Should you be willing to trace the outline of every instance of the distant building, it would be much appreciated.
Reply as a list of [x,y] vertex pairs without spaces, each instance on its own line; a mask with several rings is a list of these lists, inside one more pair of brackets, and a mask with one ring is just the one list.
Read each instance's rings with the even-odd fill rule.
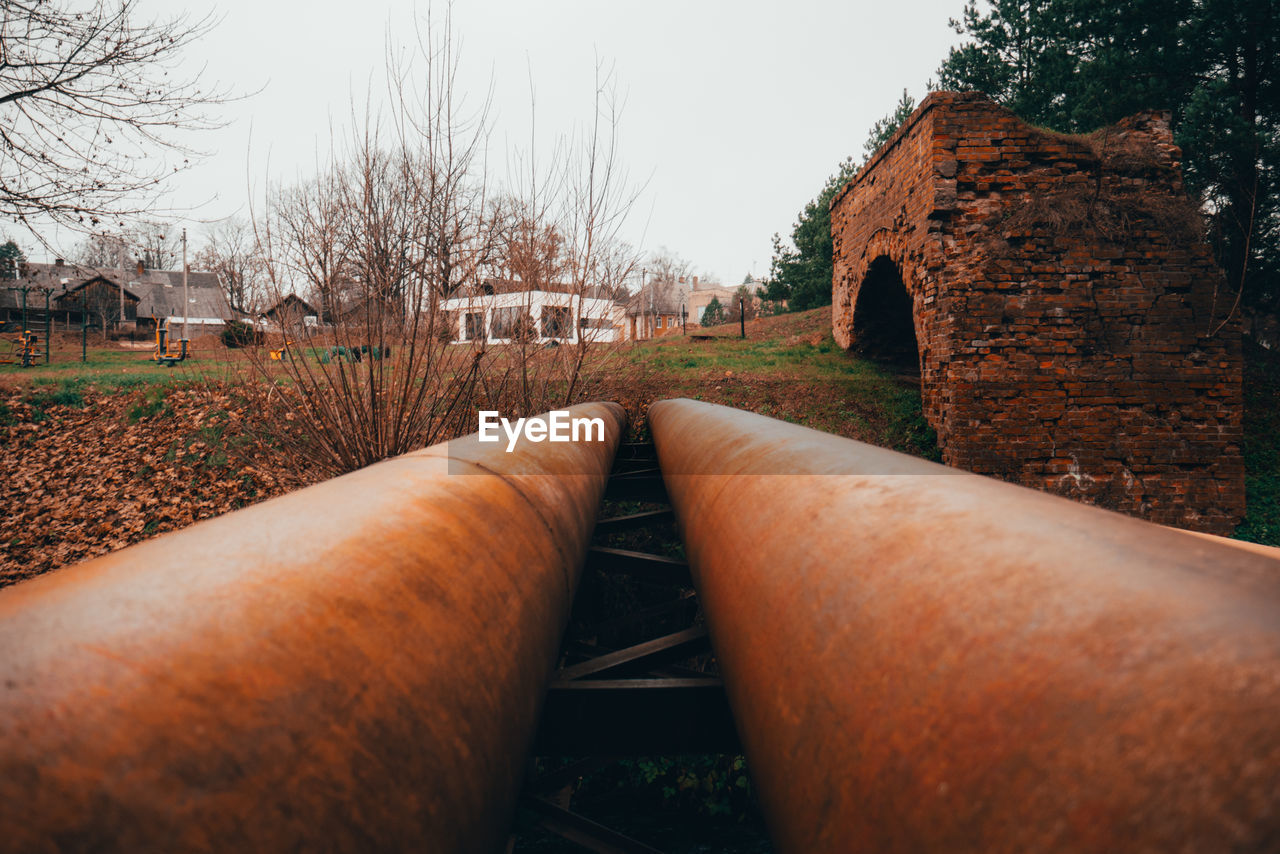
[[624,340],[643,340],[682,332],[685,316],[685,288],[648,284],[627,299],[625,310],[626,322],[624,329]]
[[622,339],[622,308],[616,301],[597,289],[589,288],[580,294],[571,286],[559,284],[547,285],[535,290],[525,290],[519,281],[489,279],[466,294],[443,301],[442,305],[452,340],[457,343],[480,341],[510,343],[525,340],[537,343],[613,342]]
[[25,290],[29,323],[44,322],[45,295],[47,294],[52,324],[61,328],[78,328],[83,321],[93,326],[146,330],[154,329],[157,323],[172,323],[175,330],[185,321],[192,331],[219,331],[234,315],[227,303],[215,273],[189,271],[185,305],[182,271],[149,271],[140,267],[122,271],[118,268],[96,268],[59,261],[52,264],[22,262],[16,267],[17,277],[0,279],[0,319],[10,322],[21,320],[23,294]]
[[287,294],[259,316],[268,322],[273,328],[294,331],[318,326],[320,312],[308,302],[294,294]]
[[763,283],[749,277],[743,285],[730,287],[717,284],[699,284],[699,279],[695,275],[692,279],[692,286],[687,298],[690,323],[695,323],[700,325],[707,307],[713,299],[717,300],[727,313],[731,308],[736,308],[737,294],[739,287],[745,286],[751,295],[751,301],[756,310],[760,308],[762,301],[758,293]]

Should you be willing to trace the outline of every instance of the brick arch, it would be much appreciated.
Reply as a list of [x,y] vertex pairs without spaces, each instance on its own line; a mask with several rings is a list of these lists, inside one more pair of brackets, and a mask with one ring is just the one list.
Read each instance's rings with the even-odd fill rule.
[[[1240,332],[1235,324],[1220,327],[1222,279],[1208,248],[1190,229],[1177,149],[1163,113],[1141,113],[1090,137],[1068,137],[1031,127],[979,94],[942,92],[931,95],[832,201],[834,337],[844,348],[857,349],[855,321],[860,293],[874,265],[886,259],[897,267],[909,296],[920,355],[923,408],[947,463],[1170,524],[1221,533],[1231,533],[1244,512]],[[1070,220],[1098,208],[1078,203],[1082,192],[1107,195],[1109,210],[1121,210],[1127,231],[1092,219]]]
[[[917,268],[896,231],[882,227],[874,233],[856,262],[847,273],[849,287],[843,290],[848,304],[845,311],[837,313],[845,322],[846,348],[857,348],[861,354],[886,363],[896,369],[907,369],[905,355],[892,349],[897,342],[883,340],[886,336],[895,337],[906,334],[906,330],[899,332],[891,327],[902,321],[901,317],[876,317],[879,312],[897,313],[905,309],[910,319],[911,370],[917,372],[922,370],[926,358],[920,343],[929,341],[928,320],[917,297],[923,291]],[[905,305],[897,302],[895,282],[900,284]],[[900,348],[905,349],[909,342],[903,341]],[[889,299],[892,304],[885,304],[882,299]]]

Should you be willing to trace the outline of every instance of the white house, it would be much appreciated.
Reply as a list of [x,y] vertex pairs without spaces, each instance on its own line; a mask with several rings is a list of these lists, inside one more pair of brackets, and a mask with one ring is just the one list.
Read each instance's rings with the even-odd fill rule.
[[458,343],[482,340],[498,343],[510,343],[523,337],[538,343],[614,342],[620,339],[623,308],[610,299],[582,296],[569,290],[507,290],[499,287],[492,293],[485,292],[448,299],[441,306],[448,314],[454,341]]

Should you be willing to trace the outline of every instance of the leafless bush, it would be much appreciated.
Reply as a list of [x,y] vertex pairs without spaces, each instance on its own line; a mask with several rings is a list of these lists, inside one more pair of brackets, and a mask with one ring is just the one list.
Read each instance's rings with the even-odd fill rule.
[[[457,62],[447,13],[443,21],[428,19],[420,41],[421,67],[388,61],[394,106],[387,115],[363,114],[315,180],[269,190],[267,208],[255,222],[269,297],[263,311],[276,339],[253,352],[250,362],[265,399],[260,406],[265,429],[301,463],[337,474],[475,429],[477,408],[496,408],[515,418],[577,401],[606,389],[605,378],[619,378],[609,349],[583,324],[583,299],[616,291],[630,273],[635,256],[617,240],[622,215],[630,204],[611,138],[618,120],[605,86],[598,85],[596,122],[578,144],[566,143],[548,177],[531,168],[531,181],[495,198],[486,175],[487,104],[469,114],[455,93]],[[557,347],[541,344],[548,319],[515,314],[504,328],[508,341],[495,345],[487,327],[481,336],[463,336],[463,314],[446,309],[447,299],[481,298],[499,280],[529,306],[535,292],[558,289],[572,295],[572,316],[551,316],[552,327],[572,334],[554,335]]]

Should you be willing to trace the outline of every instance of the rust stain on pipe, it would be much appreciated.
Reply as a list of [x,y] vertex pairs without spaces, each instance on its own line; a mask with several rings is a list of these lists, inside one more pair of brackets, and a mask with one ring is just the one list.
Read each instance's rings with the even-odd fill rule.
[[776,843],[784,852],[1256,851],[1280,846],[1280,560],[741,411],[681,399],[656,403],[649,411],[651,427],[737,723]]
[[603,443],[522,444],[512,453],[470,437],[405,456],[0,592],[0,851],[370,850],[491,851],[502,848],[545,688],[625,417],[615,404],[574,406],[572,415],[603,418],[608,428]]

